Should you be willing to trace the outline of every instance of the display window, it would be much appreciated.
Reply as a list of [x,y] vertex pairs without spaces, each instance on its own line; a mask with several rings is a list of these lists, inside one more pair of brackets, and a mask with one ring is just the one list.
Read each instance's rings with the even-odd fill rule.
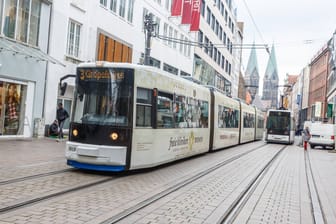
[[6,82],[0,81],[0,135],[19,135],[23,134],[25,108],[25,102],[27,86],[10,82]]

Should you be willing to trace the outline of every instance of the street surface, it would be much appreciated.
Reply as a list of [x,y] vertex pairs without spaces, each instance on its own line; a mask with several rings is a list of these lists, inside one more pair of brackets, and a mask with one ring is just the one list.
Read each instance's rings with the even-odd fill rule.
[[288,146],[277,144],[266,144],[262,141],[250,143],[184,160],[157,168],[123,174],[90,172],[73,169],[65,164],[64,151],[66,142],[57,142],[53,139],[35,139],[31,140],[0,140],[0,224],[21,223],[217,223],[336,223],[336,187],[336,154],[330,150],[310,149],[306,152],[296,144]]

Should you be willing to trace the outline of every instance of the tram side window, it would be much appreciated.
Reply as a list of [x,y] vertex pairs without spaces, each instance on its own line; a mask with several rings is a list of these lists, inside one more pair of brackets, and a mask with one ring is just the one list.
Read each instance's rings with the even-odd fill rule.
[[218,107],[218,127],[221,128],[238,128],[238,125],[239,111],[232,108],[227,107],[220,105]]
[[196,99],[190,97],[180,96],[176,95],[175,98],[174,109],[175,127],[178,128],[208,128],[208,103],[209,102]]
[[173,108],[173,96],[174,95],[162,92],[160,92],[158,93],[157,104],[157,127],[160,128],[172,128],[175,126]]
[[254,128],[255,126],[255,116],[252,114],[248,113],[244,113],[243,120],[244,118],[243,125],[244,123],[244,128]]
[[262,118],[258,118],[258,121],[257,128],[263,128],[264,126],[264,119]]
[[137,88],[137,92],[136,111],[136,126],[139,127],[151,127],[152,107],[152,90],[141,88]]

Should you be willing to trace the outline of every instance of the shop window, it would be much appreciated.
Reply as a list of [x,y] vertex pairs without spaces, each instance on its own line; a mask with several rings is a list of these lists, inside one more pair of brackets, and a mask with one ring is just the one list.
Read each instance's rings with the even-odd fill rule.
[[16,83],[2,82],[0,80],[0,135],[22,135],[23,133],[25,113],[25,103],[27,88],[25,85],[17,84]]

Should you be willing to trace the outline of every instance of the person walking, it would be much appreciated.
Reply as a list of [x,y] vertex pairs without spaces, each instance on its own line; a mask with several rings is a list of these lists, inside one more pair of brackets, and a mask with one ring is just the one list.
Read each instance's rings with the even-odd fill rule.
[[63,104],[59,102],[57,112],[57,117],[56,117],[58,121],[59,129],[59,139],[62,139],[64,137],[63,134],[63,128],[65,120],[69,117],[69,115],[67,111],[63,108]]
[[303,130],[302,134],[303,134],[302,138],[303,136],[303,144],[304,150],[307,150],[307,145],[311,135],[310,134],[309,128],[307,127]]

